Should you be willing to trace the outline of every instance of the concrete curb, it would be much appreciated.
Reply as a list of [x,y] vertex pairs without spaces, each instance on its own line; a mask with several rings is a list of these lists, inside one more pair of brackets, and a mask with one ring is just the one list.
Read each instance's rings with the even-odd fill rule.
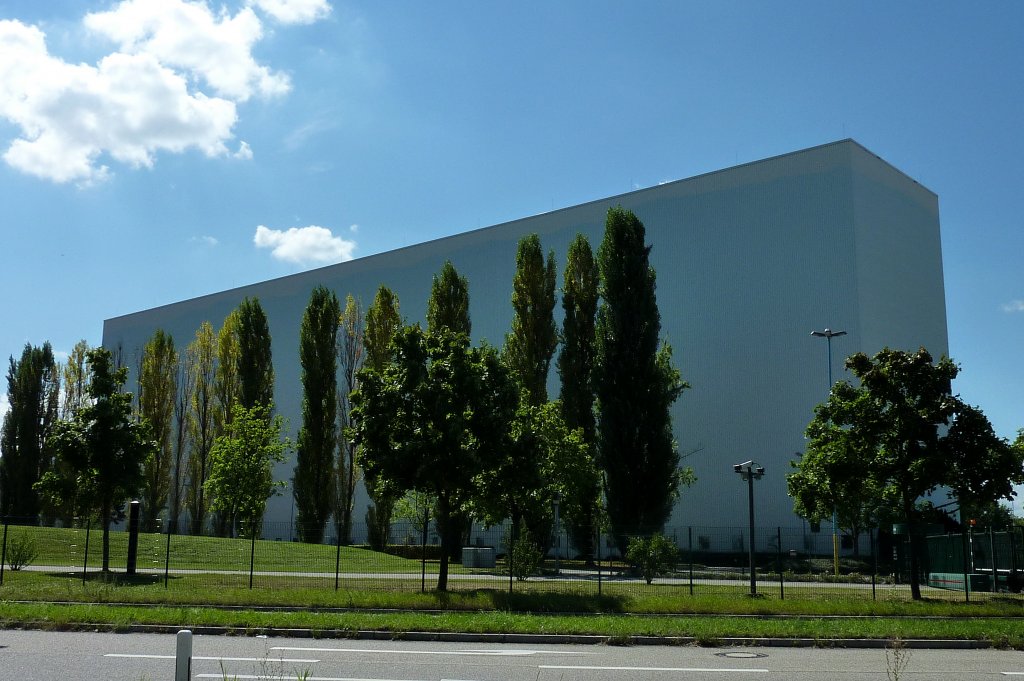
[[[689,637],[632,636],[616,637],[601,635],[444,632],[361,630],[356,631],[342,630],[263,628],[249,629],[215,626],[184,626],[136,624],[125,626],[102,624],[77,624],[60,628],[64,630],[122,633],[143,633],[174,634],[187,627],[196,635],[230,635],[328,639],[341,639],[391,641],[518,644],[523,645],[558,645],[681,646],[722,647],[773,647],[882,649],[891,645],[891,639],[854,638],[850,639],[734,637],[714,639],[710,641]],[[956,639],[905,639],[902,644],[909,649],[940,649],[961,650],[994,648],[991,641]],[[44,629],[53,627],[34,626],[30,623],[7,628]]]

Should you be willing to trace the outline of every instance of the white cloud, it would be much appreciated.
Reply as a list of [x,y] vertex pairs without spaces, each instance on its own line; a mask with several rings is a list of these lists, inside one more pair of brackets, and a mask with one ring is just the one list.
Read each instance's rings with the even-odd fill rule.
[[359,224],[353,224],[349,226],[349,231],[354,234],[358,232],[359,228]]
[[124,0],[113,10],[85,15],[84,23],[89,29],[107,37],[119,45],[121,51],[130,54],[149,54],[163,64],[185,70],[203,78],[218,95],[240,102],[245,101],[253,95],[272,96],[284,94],[290,89],[288,76],[271,72],[267,67],[258,64],[252,54],[252,47],[263,35],[261,21],[251,9],[245,8],[233,16],[222,10],[216,17],[205,1],[169,0]]
[[285,24],[309,24],[325,17],[330,13],[331,7],[326,0],[250,0],[249,4],[257,7],[271,16],[278,21]]
[[0,115],[20,127],[23,135],[14,141],[3,155],[6,163],[23,172],[58,182],[76,181],[86,183],[102,180],[109,174],[106,166],[96,164],[101,153],[133,166],[152,166],[154,153],[162,150],[178,152],[195,147],[211,157],[228,153],[224,141],[231,138],[231,128],[237,119],[235,103],[188,92],[186,80],[148,55],[110,54],[94,66],[84,64],[72,65],[48,54],[44,34],[38,28],[9,20],[0,22]]
[[[158,152],[196,149],[209,156],[225,156],[249,161],[253,150],[242,140],[233,152],[228,149],[237,119],[237,104],[256,96],[271,97],[289,92],[289,77],[258,63],[251,52],[263,35],[262,21],[248,5],[234,14],[222,8],[215,12],[205,0],[124,0],[109,10],[85,15],[84,28],[117,44],[117,49],[94,64],[71,64],[49,53],[44,32],[17,20],[0,20],[0,115],[20,130],[2,156],[9,165],[26,173],[57,182],[96,183],[111,174],[104,162],[109,158],[136,167],[151,167]],[[310,23],[331,10],[324,0],[259,0],[259,8],[283,23]]]
[[273,257],[279,260],[299,264],[324,264],[351,260],[356,247],[356,242],[333,235],[330,229],[314,225],[298,228],[293,227],[287,230],[274,230],[259,224],[254,235],[254,244],[259,248],[271,248]]
[[189,239],[189,242],[199,244],[211,248],[216,246],[220,243],[215,237],[207,235],[201,236],[194,236]]
[[4,417],[9,410],[10,406],[8,398],[6,391],[0,393],[0,423],[2,423]]
[[247,142],[243,141],[240,144],[239,148],[232,156],[237,159],[242,160],[251,160],[253,157],[253,153],[250,146]]
[[1024,312],[1024,300],[1021,299],[1017,299],[1004,304],[1001,306],[1004,312],[1010,313],[1019,312]]

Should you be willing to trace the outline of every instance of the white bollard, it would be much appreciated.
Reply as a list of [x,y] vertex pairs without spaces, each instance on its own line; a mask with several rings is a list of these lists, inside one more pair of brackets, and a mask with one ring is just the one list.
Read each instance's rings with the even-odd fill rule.
[[191,630],[181,630],[177,633],[176,640],[176,652],[175,681],[191,681],[192,636]]

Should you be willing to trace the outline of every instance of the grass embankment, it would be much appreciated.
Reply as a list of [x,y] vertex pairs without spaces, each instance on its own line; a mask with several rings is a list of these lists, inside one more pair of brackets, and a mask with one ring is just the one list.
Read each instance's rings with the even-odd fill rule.
[[[272,541],[256,541],[256,570],[269,574],[256,575],[253,589],[248,589],[251,542],[246,540],[172,536],[169,584],[165,589],[162,571],[167,549],[167,535],[140,534],[138,566],[162,573],[107,579],[93,571],[82,581],[85,530],[11,527],[13,532],[30,534],[37,550],[33,564],[57,566],[52,572],[8,571],[0,590],[0,625],[63,628],[96,625],[118,629],[133,624],[180,626],[218,626],[240,631],[296,628],[317,632],[402,631],[495,633],[588,634],[624,640],[631,636],[691,637],[704,643],[732,637],[857,638],[931,638],[980,640],[1024,649],[1024,621],[1024,601],[977,594],[966,604],[959,593],[931,591],[932,599],[913,603],[896,587],[880,588],[874,601],[870,589],[786,583],[784,601],[770,580],[760,585],[767,597],[751,599],[746,584],[700,583],[697,595],[690,595],[688,584],[645,584],[640,580],[605,580],[598,595],[594,579],[515,582],[510,594],[506,583],[480,574],[450,582],[451,593],[420,592],[420,562],[353,547],[341,547],[341,589],[335,590],[336,547]],[[126,534],[111,534],[112,566],[123,572]],[[101,533],[94,530],[90,535],[89,565],[99,567]],[[481,572],[453,565],[453,572],[464,576]],[[427,575],[427,588],[433,587],[436,575]]]
[[[96,625],[122,630],[132,623],[188,627],[217,626],[241,632],[287,629],[340,634],[369,630],[385,631],[564,634],[598,635],[624,641],[633,636],[689,637],[703,643],[738,637],[809,638],[824,641],[836,638],[918,638],[981,640],[995,645],[1024,648],[1024,601],[990,598],[968,604],[945,600],[916,602],[870,599],[870,595],[859,592],[831,598],[810,597],[787,590],[787,599],[745,597],[740,587],[719,594],[691,596],[681,587],[653,584],[645,595],[552,593],[549,584],[518,585],[515,594],[501,589],[477,589],[447,593],[313,589],[297,587],[295,578],[280,578],[280,582],[251,590],[207,584],[210,575],[180,577],[173,588],[165,589],[161,581],[146,577],[83,582],[77,577],[58,574],[20,572],[7,574],[0,590],[0,626],[62,628]],[[253,609],[257,604],[274,610]]]

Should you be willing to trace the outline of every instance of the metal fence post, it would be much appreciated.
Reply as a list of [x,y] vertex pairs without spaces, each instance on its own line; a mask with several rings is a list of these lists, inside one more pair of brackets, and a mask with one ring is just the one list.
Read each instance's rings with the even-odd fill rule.
[[168,589],[169,573],[169,567],[171,543],[171,527],[168,523],[167,530],[167,534],[165,554],[165,571],[164,575],[165,589]]
[[249,577],[249,589],[251,590],[253,587],[254,563],[255,559],[255,552],[256,534],[255,523],[252,523],[250,530],[252,534],[251,543],[250,568]]
[[2,544],[2,550],[0,550],[0,585],[3,585],[4,569],[6,562],[6,555],[7,543],[9,520],[7,516],[4,516],[3,521],[4,526]]
[[688,526],[688,543],[689,565],[689,593],[692,597],[694,594],[694,573],[693,550],[693,539],[692,526]]
[[965,602],[970,603],[970,572],[968,554],[968,541],[967,526],[962,524],[961,531],[962,557],[962,564],[964,580],[964,590]]
[[873,600],[877,600],[876,591],[876,585],[878,568],[876,535],[877,529],[869,529],[869,540],[873,563],[872,576],[872,596]]
[[339,530],[336,534],[336,556],[335,579],[335,591],[339,590],[340,570],[341,539],[341,533]]
[[777,526],[777,561],[780,585],[780,600],[784,600],[784,578],[782,562],[781,533],[781,526]]
[[429,510],[424,515],[424,519],[421,537],[421,593],[425,593],[426,559],[427,536],[429,527]]
[[601,535],[600,528],[599,526],[595,528],[596,539],[595,540],[595,546],[597,566],[598,586],[598,596],[602,595],[602,576],[601,553]]
[[87,572],[91,524],[91,517],[87,517],[87,522],[86,535],[84,553],[82,577],[83,585],[86,583],[87,577]]

